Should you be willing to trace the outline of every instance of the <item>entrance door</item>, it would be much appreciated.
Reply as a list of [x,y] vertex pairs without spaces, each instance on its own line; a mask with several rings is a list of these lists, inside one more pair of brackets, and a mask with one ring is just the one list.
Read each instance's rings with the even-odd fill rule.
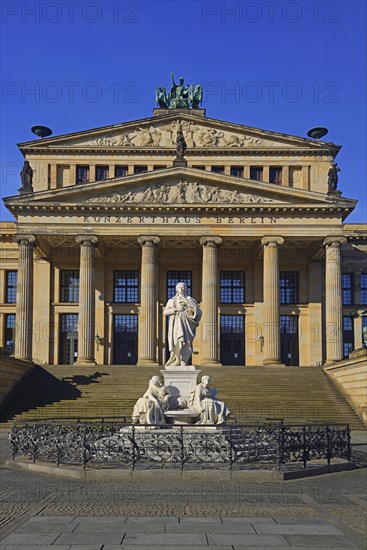
[[113,364],[133,365],[137,364],[138,354],[138,315],[134,314],[115,314],[113,320]]
[[349,316],[343,316],[343,357],[348,358],[350,353],[354,350],[354,318]]
[[288,366],[299,366],[299,346],[298,323],[298,316],[290,315],[280,315],[281,349],[281,359],[282,363]]
[[245,342],[244,333],[244,316],[240,315],[222,315],[220,318],[220,339],[221,361],[222,365],[244,365]]
[[60,327],[59,350],[59,364],[66,365],[72,365],[77,358],[78,350],[78,314],[60,314]]

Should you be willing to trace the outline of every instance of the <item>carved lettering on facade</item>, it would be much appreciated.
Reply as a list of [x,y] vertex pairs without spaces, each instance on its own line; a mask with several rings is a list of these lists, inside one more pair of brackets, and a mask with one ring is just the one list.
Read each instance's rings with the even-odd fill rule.
[[[175,225],[179,224],[186,225],[195,225],[208,222],[207,218],[193,215],[194,216],[182,215],[184,216],[170,215],[139,215],[137,216],[133,215],[109,216],[102,215],[85,215],[83,218],[83,223],[112,224],[162,224]],[[229,224],[241,225],[242,224],[273,224],[277,223],[276,217],[254,216],[222,216],[212,216],[210,219],[211,223],[215,223],[224,225]]]
[[157,184],[150,186],[139,186],[105,195],[88,199],[88,202],[119,203],[179,204],[226,204],[271,203],[275,200],[244,192],[235,189],[220,188],[195,182],[180,181],[174,185]]

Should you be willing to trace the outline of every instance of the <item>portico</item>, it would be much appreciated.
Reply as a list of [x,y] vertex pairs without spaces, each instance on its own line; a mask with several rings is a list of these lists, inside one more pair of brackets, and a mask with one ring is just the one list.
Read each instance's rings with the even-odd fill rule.
[[[16,357],[45,364],[93,365],[128,364],[157,367],[167,361],[167,326],[162,311],[177,282],[184,281],[204,312],[197,333],[192,361],[195,365],[304,366],[338,362],[346,352],[342,334],[346,316],[342,298],[342,248],[356,236],[345,232],[344,220],[355,206],[355,201],[344,197],[327,183],[339,145],[281,134],[207,118],[203,109],[159,109],[147,119],[21,144],[20,149],[38,175],[29,188],[3,201],[16,220],[6,235],[5,272],[7,286],[17,274],[16,303],[2,298],[6,291],[0,286],[1,329],[5,343],[10,341]],[[179,131],[184,158],[177,162],[176,137]],[[5,335],[6,323],[14,327],[11,338]]]

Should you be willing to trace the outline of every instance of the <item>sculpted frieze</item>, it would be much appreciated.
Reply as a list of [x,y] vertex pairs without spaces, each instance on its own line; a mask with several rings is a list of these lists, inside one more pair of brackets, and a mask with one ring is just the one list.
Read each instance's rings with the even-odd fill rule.
[[120,133],[108,134],[93,140],[75,143],[75,145],[82,145],[94,147],[175,147],[177,130],[178,125],[181,124],[185,140],[189,148],[200,147],[213,148],[211,147],[230,148],[237,148],[263,146],[277,146],[277,143],[252,136],[221,130],[213,127],[200,125],[189,121],[177,121],[161,126],[138,127],[133,130]]
[[220,188],[196,182],[179,181],[178,183],[173,185],[157,184],[149,186],[135,186],[129,189],[117,191],[111,194],[88,199],[88,202],[117,203],[136,203],[159,204],[235,204],[258,203],[267,203],[274,202],[273,199],[266,198],[253,194],[240,191],[236,189]]

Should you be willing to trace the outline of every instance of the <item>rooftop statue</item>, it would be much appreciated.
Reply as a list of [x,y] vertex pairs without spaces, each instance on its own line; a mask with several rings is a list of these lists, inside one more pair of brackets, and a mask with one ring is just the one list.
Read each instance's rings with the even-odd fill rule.
[[174,73],[170,73],[172,84],[168,95],[165,88],[161,86],[156,89],[156,101],[160,108],[166,108],[173,109],[177,108],[192,109],[197,109],[202,102],[203,97],[203,93],[201,85],[184,85],[184,77],[180,77],[178,83],[175,82]]
[[340,168],[338,166],[335,162],[332,162],[331,166],[328,172],[328,193],[332,193],[336,191],[337,190],[338,182],[338,172],[340,172]]
[[20,175],[22,186],[19,190],[22,193],[28,193],[33,192],[33,188],[32,184],[33,180],[33,171],[30,165],[29,161],[25,160]]

